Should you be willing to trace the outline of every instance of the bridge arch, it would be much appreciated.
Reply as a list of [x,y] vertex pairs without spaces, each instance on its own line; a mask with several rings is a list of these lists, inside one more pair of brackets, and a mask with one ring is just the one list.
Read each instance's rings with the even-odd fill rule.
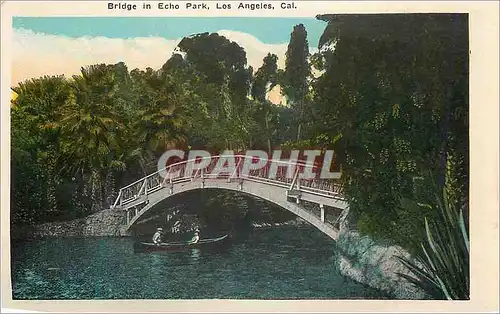
[[[194,161],[185,161],[171,165],[131,184],[121,189],[113,207],[118,210],[125,210],[127,218],[123,230],[127,231],[145,214],[162,201],[172,196],[199,189],[219,189],[237,191],[260,198],[277,205],[291,212],[305,220],[334,240],[338,238],[338,229],[325,220],[325,206],[337,208],[344,211],[348,209],[347,203],[339,192],[337,183],[330,179],[307,179],[301,178],[300,173],[312,169],[304,169],[312,166],[294,162],[272,161],[265,166],[245,173],[241,171],[244,160],[252,157],[237,155],[239,156],[217,156],[211,157],[205,168],[197,169],[194,174],[184,171],[188,167],[192,168]],[[224,174],[212,172],[220,157],[227,158],[237,158],[237,165],[232,173]],[[322,213],[318,216],[300,204],[304,201],[320,205],[319,206]],[[269,173],[273,163],[279,163],[275,166],[276,177],[270,177]],[[294,167],[293,176],[287,175],[289,167]],[[276,167],[282,170],[276,171]]]

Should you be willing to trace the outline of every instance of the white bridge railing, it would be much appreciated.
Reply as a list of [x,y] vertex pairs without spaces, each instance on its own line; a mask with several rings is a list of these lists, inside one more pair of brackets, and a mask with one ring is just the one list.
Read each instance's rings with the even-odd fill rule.
[[[189,160],[175,163],[130,184],[120,189],[112,208],[124,209],[129,204],[145,196],[167,187],[172,189],[177,184],[184,183],[189,181],[211,179],[234,180],[259,182],[263,184],[281,186],[291,190],[299,190],[306,193],[313,194],[334,199],[344,200],[341,194],[340,186],[335,179],[324,179],[319,177],[321,170],[318,166],[307,164],[301,161],[287,161],[267,160],[265,165],[258,169],[244,171],[243,167],[254,162],[256,157],[241,155],[226,156],[222,155]],[[221,158],[232,158],[235,163],[234,171],[230,173],[217,171],[213,173]],[[208,165],[202,169],[188,170],[200,162],[205,162],[209,159]],[[304,175],[305,171],[312,173],[314,177]]]

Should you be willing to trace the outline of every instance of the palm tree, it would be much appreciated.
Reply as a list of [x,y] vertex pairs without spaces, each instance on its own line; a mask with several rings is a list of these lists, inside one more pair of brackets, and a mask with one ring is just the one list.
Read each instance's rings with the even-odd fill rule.
[[[31,154],[31,158],[36,157],[36,161],[29,166],[20,164],[21,169],[13,169],[13,172],[22,173],[31,169],[38,169],[41,177],[36,184],[42,188],[43,194],[36,196],[36,203],[41,204],[34,210],[38,213],[42,207],[51,214],[58,211],[58,203],[56,199],[56,191],[61,179],[57,172],[57,166],[55,158],[59,150],[59,130],[56,124],[59,108],[63,105],[69,94],[67,80],[62,76],[44,76],[44,77],[28,80],[20,83],[11,89],[15,92],[16,97],[12,102],[11,114],[12,118],[13,158],[19,158],[19,154],[27,153]],[[18,191],[24,191],[26,185],[14,187]],[[29,195],[33,195],[33,191],[25,191]]]
[[134,85],[138,88],[136,97],[137,113],[133,126],[134,133],[138,146],[142,146],[146,150],[153,153],[159,152],[176,144],[185,140],[185,135],[182,129],[182,123],[179,115],[182,108],[182,96],[173,84],[166,78],[156,71],[149,69],[145,72],[137,72],[133,73]]
[[99,189],[101,205],[105,201],[106,193],[104,184],[111,168],[124,169],[126,165],[118,158],[122,150],[121,135],[124,130],[121,117],[117,112],[115,92],[118,87],[114,73],[105,64],[99,64],[86,67],[81,69],[81,75],[74,75],[71,87],[71,94],[66,103],[61,110],[62,117],[60,121],[61,133],[61,146],[65,162],[65,170],[80,174],[84,182],[90,179],[90,183]]

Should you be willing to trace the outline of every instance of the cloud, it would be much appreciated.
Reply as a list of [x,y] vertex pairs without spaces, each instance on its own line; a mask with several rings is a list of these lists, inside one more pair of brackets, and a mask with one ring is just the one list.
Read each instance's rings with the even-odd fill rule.
[[100,63],[115,63],[124,61],[130,70],[137,68],[143,69],[147,67],[160,68],[171,55],[180,40],[169,40],[159,37],[149,37],[124,39],[101,37],[87,37],[73,38],[62,36],[37,33],[30,30],[20,29],[15,29],[13,34],[12,57],[12,80],[14,84],[25,79],[47,75],[57,75],[62,74],[70,76],[79,72],[82,66]]
[[[122,39],[118,38],[96,37],[84,37],[74,38],[63,36],[39,33],[25,29],[13,29],[12,59],[12,83],[16,84],[21,81],[46,75],[58,75],[63,74],[67,77],[79,73],[81,66],[102,63],[115,63],[123,61],[130,70],[137,68],[142,69],[149,67],[156,69],[160,68],[170,57],[181,38],[174,40],[168,40],[162,37],[146,37]],[[279,68],[284,68],[285,54],[288,44],[265,44],[250,34],[246,33],[228,30],[221,30],[216,32],[237,43],[244,48],[247,54],[247,62],[255,70],[261,66],[263,58],[269,53],[275,53],[278,57],[278,64]],[[317,50],[310,48],[311,53]]]

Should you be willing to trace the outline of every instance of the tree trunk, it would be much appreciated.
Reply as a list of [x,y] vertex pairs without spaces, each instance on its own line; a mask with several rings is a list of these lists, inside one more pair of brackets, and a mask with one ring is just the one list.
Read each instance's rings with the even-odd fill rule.
[[301,135],[302,124],[303,120],[304,112],[304,96],[302,96],[302,97],[299,108],[299,118],[298,125],[297,138],[297,142],[300,141]]
[[[47,210],[50,215],[54,214],[58,212],[57,200],[56,195],[57,175],[55,170],[55,166],[54,164],[55,158],[49,158],[46,168],[46,190],[47,206]],[[52,153],[51,157],[53,157]]]
[[299,122],[298,126],[297,137],[297,142],[300,141],[301,132],[301,128],[302,124]]
[[108,197],[107,192],[110,188],[107,188],[108,182],[108,176],[109,172],[106,170],[102,170],[104,171],[100,171],[100,179],[99,177],[100,185],[100,201],[101,199],[99,211],[108,207],[107,201]]
[[266,134],[267,140],[268,152],[268,156],[272,155],[271,154],[271,136],[269,134],[269,122],[267,116],[267,114],[265,118]]
[[101,209],[103,209],[105,205],[106,200],[105,191],[105,186],[104,179],[101,178],[100,183],[101,204]]

